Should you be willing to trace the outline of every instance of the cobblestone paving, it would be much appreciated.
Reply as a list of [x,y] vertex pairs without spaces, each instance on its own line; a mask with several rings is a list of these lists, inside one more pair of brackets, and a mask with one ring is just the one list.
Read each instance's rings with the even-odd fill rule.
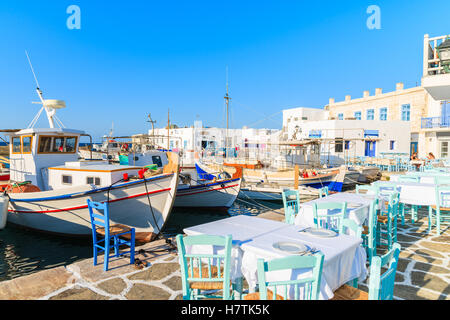
[[[90,258],[67,266],[44,271],[31,275],[0,283],[0,299],[68,300],[166,300],[181,299],[181,279],[177,257],[175,253],[160,252],[136,255],[138,258],[149,263],[144,269],[138,269],[128,264],[129,260],[122,258],[112,262],[110,271],[103,272],[101,263],[94,267]],[[426,209],[419,211],[419,221],[414,224],[408,218],[404,226],[399,225],[398,240],[402,246],[396,279],[394,295],[397,300],[427,300],[450,299],[450,233],[447,229],[440,237],[433,233],[428,235]],[[165,244],[161,241],[145,248],[149,251],[164,248]],[[360,284],[360,289],[367,290],[366,284]]]

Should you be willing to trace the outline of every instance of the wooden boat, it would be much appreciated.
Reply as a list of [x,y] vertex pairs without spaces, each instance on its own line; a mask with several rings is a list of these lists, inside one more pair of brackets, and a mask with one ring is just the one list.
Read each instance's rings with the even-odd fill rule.
[[87,199],[100,202],[108,202],[110,207],[110,218],[112,223],[123,224],[135,228],[137,241],[151,241],[162,229],[170,214],[176,195],[179,173],[179,156],[174,153],[166,153],[168,162],[160,172],[149,175],[139,166],[123,166],[111,164],[106,161],[78,161],[79,141],[84,131],[55,127],[53,119],[58,108],[65,106],[60,100],[44,100],[38,87],[38,94],[47,113],[50,128],[29,128],[8,133],[10,137],[10,183],[6,189],[9,198],[8,223],[43,232],[74,237],[91,235],[91,225],[87,203]]
[[[186,165],[181,166],[180,177],[175,200],[174,207],[181,208],[216,209],[226,210],[232,206],[239,194],[242,180],[242,170],[238,170],[232,175],[225,172],[220,172],[212,174],[204,171],[196,164],[192,166]],[[144,166],[153,165],[159,168],[167,162],[167,158],[157,155],[161,152],[157,150],[149,150],[143,153],[132,153],[128,155],[128,163],[133,165]]]

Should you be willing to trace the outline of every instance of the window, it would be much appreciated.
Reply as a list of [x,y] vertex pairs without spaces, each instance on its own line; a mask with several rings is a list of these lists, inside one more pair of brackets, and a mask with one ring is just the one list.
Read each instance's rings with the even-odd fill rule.
[[75,153],[76,149],[77,141],[77,137],[70,137],[48,136],[39,136],[39,142],[38,153]]
[[22,139],[22,152],[25,153],[31,153],[32,143],[32,136],[23,136]]
[[162,161],[160,156],[152,156],[152,161],[154,165],[155,163],[158,167],[162,167],[163,165],[162,166]]
[[380,120],[385,121],[387,120],[387,108],[381,108],[380,111]]
[[366,113],[366,119],[369,120],[374,120],[374,109],[368,109]]
[[354,111],[354,116],[357,120],[361,120],[361,112],[359,111],[355,112]]
[[100,177],[87,177],[87,184],[93,184],[97,186],[100,186],[101,182]]
[[406,104],[401,106],[401,120],[404,121],[410,121],[410,105],[408,104]]
[[72,176],[70,175],[62,175],[62,184],[66,184],[71,185],[72,183]]
[[391,140],[390,143],[390,150],[394,150],[395,148],[395,141]]
[[448,141],[442,141],[441,144],[441,158],[447,158],[449,154],[449,150]]
[[343,140],[340,138],[336,138],[335,141],[335,151],[336,153],[340,153],[343,152]]
[[12,146],[12,153],[21,153],[21,138],[19,137],[13,137],[11,142]]
[[343,113],[339,113],[338,116],[338,120],[343,120],[344,116]]

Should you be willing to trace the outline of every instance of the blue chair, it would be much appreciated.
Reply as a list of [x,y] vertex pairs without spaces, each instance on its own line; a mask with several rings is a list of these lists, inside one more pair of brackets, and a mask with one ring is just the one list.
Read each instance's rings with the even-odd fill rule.
[[[382,206],[380,213],[377,218],[377,240],[379,245],[387,245],[389,251],[392,247],[393,243],[397,241],[397,222],[399,207],[399,193],[395,192],[389,196],[389,200],[385,206]],[[386,243],[382,242],[382,240],[386,240]]]
[[300,205],[300,195],[298,190],[293,190],[285,189],[282,193],[282,197],[283,201],[285,216],[285,222],[289,224],[294,224],[295,218],[299,211]]
[[[262,258],[257,260],[257,268],[259,292],[249,294],[244,296],[244,300],[287,300],[288,297],[294,297],[294,300],[318,300],[319,298],[324,256],[322,253],[316,253],[318,254],[301,256],[295,255],[269,261],[265,262]],[[295,279],[290,278],[274,281],[267,281],[266,274],[268,272],[284,270],[290,269],[311,269],[311,275],[305,278]],[[280,296],[281,291],[284,295]]]
[[324,187],[319,189],[319,198],[321,198],[329,195],[329,190],[328,186],[326,186]]
[[[429,206],[428,221],[428,231],[431,232],[432,230],[432,226],[435,225],[436,227],[436,234],[440,236],[441,230],[441,223],[450,221],[450,186],[446,186],[436,185],[435,190],[436,205]],[[436,223],[433,223],[433,217],[436,221]]]
[[[130,264],[133,264],[135,260],[135,229],[121,224],[110,225],[109,212],[109,208],[108,203],[95,202],[89,199],[87,201],[91,224],[93,241],[93,262],[94,266],[97,265],[97,258],[99,251],[104,251],[104,265],[103,270],[107,272],[109,264],[109,258],[114,257],[118,257],[126,254],[130,254]],[[120,246],[128,246],[130,249],[126,251],[121,251]],[[114,248],[114,255],[111,257],[110,250]]]
[[398,182],[415,182],[420,183],[420,176],[414,175],[410,174],[412,175],[402,175],[398,177]]
[[[394,243],[391,250],[383,256],[374,256],[370,267],[369,286],[369,293],[352,287],[348,285],[344,285],[334,292],[334,296],[332,300],[393,300],[395,279],[401,246],[397,243]],[[387,265],[387,270],[382,273],[382,268],[384,269]]]
[[[231,263],[232,237],[231,234],[225,237],[210,235],[182,236],[180,233],[176,238],[180,265],[181,269],[183,300],[196,300],[208,298],[220,298],[224,300],[231,300],[234,296],[233,288],[230,277]],[[204,245],[223,247],[223,253],[187,253],[187,246],[197,246]],[[235,287],[240,295],[242,288],[241,283]],[[216,294],[221,291],[222,295]]]
[[[346,202],[312,202],[313,210],[313,214],[315,226],[318,228],[322,228],[332,230],[339,233],[341,223],[346,213],[347,206]],[[326,213],[318,212],[321,210],[326,210]],[[329,212],[333,210],[335,212]]]
[[374,199],[370,204],[367,225],[363,227],[364,229],[362,233],[363,246],[366,250],[369,263],[371,263],[372,259],[376,254],[377,236],[377,222],[378,218],[377,213],[378,199]]
[[344,217],[339,225],[339,234],[344,234],[351,235],[357,238],[362,238],[362,236],[363,226],[359,225],[353,220]]

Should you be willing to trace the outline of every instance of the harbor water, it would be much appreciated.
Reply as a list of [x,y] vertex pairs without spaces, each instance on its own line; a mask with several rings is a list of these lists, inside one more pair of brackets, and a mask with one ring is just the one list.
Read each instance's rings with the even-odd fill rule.
[[[5,229],[0,231],[0,282],[34,273],[43,270],[71,264],[81,259],[92,258],[92,239],[77,240],[24,230],[7,225]],[[163,230],[164,235],[171,236],[181,233],[183,229],[188,227],[222,219],[239,214],[252,215],[256,216],[271,209],[278,209],[282,207],[282,203],[260,201],[251,203],[247,201],[242,201],[238,199],[231,208],[227,212],[211,210],[178,209],[174,209]]]

